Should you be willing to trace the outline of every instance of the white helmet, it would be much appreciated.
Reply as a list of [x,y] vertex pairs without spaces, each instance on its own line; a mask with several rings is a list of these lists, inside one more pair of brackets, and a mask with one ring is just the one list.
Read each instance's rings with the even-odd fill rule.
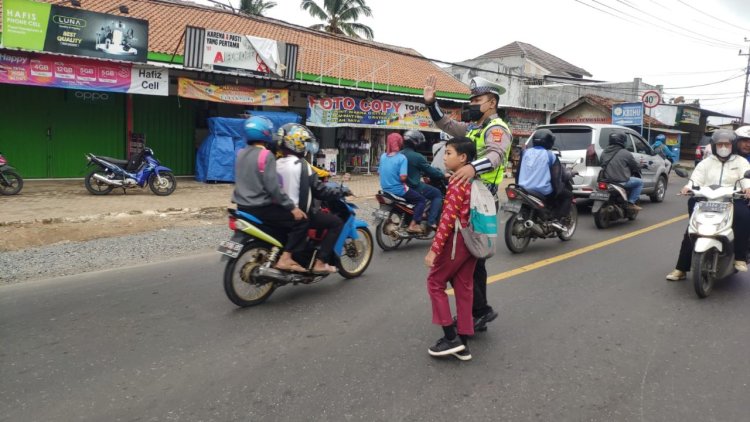
[[735,130],[735,133],[738,139],[739,140],[750,139],[750,125],[745,125],[747,126],[742,126]]

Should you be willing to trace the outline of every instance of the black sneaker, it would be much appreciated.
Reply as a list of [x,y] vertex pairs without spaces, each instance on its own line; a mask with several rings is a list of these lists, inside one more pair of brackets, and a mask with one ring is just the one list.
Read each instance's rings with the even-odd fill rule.
[[449,340],[444,337],[439,339],[436,344],[428,349],[428,353],[432,356],[444,356],[459,352],[465,349],[465,345],[461,341],[461,340],[457,335],[453,340]]
[[468,348],[469,347],[465,347],[463,351],[452,353],[453,356],[462,361],[468,361],[472,359],[472,356]]
[[499,314],[493,310],[490,311],[483,315],[479,317],[474,318],[474,330],[478,332],[483,332],[487,330],[486,324],[496,319]]

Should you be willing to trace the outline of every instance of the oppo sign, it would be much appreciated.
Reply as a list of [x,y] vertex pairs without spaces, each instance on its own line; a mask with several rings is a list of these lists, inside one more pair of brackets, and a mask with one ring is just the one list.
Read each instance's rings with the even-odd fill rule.
[[110,94],[102,92],[82,91],[75,91],[74,95],[76,99],[81,100],[87,102],[95,102],[110,101]]

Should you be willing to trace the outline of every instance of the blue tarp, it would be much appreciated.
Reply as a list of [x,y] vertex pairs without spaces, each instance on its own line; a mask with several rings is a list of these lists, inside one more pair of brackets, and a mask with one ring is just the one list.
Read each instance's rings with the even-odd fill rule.
[[[208,119],[209,134],[198,150],[196,157],[196,163],[195,180],[203,182],[234,182],[234,164],[237,151],[245,147],[246,143],[243,130],[243,124],[246,119],[214,117]],[[274,122],[274,128],[290,122],[298,123],[302,120],[298,114],[289,112],[266,112],[252,111],[247,114],[266,116]]]

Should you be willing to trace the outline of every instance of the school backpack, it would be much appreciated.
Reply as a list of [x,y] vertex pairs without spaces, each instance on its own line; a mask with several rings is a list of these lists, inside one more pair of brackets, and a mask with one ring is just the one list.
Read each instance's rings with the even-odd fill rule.
[[456,219],[452,260],[455,256],[455,244],[457,235],[459,230],[464,240],[464,242],[471,255],[479,259],[486,259],[492,257],[495,253],[496,249],[497,227],[497,210],[495,198],[484,183],[480,180],[474,180],[471,187],[470,210],[469,223],[467,227],[462,227],[458,217]]

